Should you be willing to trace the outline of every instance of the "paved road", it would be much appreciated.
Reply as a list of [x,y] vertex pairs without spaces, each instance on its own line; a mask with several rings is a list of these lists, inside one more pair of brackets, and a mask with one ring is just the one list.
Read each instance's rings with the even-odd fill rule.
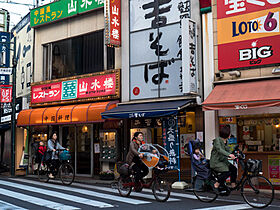
[[[10,210],[39,209],[59,209],[63,210],[82,209],[97,209],[104,208],[124,210],[158,210],[156,209],[165,210],[185,210],[189,209],[210,210],[222,210],[253,209],[243,202],[242,198],[238,195],[233,195],[230,197],[222,197],[218,200],[209,204],[198,201],[192,193],[178,192],[172,192],[170,199],[164,203],[156,202],[150,189],[139,193],[133,192],[129,198],[119,197],[117,190],[109,188],[108,186],[94,185],[90,185],[74,183],[70,186],[64,186],[59,182],[47,183],[43,183],[33,180],[21,178],[0,178],[0,209]],[[268,209],[279,209],[280,201],[278,197]]]

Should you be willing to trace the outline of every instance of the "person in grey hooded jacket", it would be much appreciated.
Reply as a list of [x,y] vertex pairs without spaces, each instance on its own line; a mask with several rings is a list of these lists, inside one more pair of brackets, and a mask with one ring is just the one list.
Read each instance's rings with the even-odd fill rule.
[[54,132],[51,137],[52,138],[48,140],[48,145],[47,150],[48,152],[52,152],[50,163],[50,168],[51,172],[49,176],[50,178],[54,178],[53,174],[54,174],[56,168],[58,168],[59,164],[59,156],[58,158],[59,152],[56,150],[59,149],[65,149],[65,148],[61,146],[57,140],[57,134],[58,133]]

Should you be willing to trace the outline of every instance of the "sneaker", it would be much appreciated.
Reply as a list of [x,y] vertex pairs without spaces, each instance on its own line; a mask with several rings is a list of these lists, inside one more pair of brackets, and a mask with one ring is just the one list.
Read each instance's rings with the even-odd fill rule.
[[49,178],[54,179],[55,177],[51,174],[49,174]]
[[211,186],[213,191],[217,194],[221,193],[219,192],[219,188],[216,188],[213,183]]

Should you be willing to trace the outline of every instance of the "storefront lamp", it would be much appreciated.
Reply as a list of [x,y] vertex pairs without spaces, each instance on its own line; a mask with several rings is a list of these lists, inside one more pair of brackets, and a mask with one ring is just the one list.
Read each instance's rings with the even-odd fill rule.
[[88,132],[88,128],[85,124],[82,128],[82,132],[84,133]]
[[280,126],[278,123],[277,125],[274,126],[277,128],[279,128]]

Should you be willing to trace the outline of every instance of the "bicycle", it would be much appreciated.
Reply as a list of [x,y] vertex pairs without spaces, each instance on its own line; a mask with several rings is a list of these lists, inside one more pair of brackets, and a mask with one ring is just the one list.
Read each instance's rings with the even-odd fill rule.
[[241,189],[241,194],[243,198],[247,204],[254,208],[264,208],[271,204],[274,198],[274,189],[271,183],[266,177],[262,176],[262,162],[257,160],[253,160],[249,159],[247,162],[245,159],[245,155],[239,150],[237,145],[234,149],[234,153],[236,157],[234,161],[239,162],[241,166],[243,171],[242,177],[234,188],[229,187],[224,183],[220,183],[219,193],[213,192],[213,185],[218,179],[219,173],[212,170],[209,178],[205,180],[199,179],[195,176],[193,179],[193,193],[200,201],[205,202],[212,202],[217,199],[218,195],[223,196],[229,196],[232,191]]
[[[56,152],[60,152],[59,155],[59,163],[57,168],[52,172],[56,179],[57,176],[59,176],[61,180],[64,185],[70,185],[74,181],[75,175],[73,166],[70,163],[70,161],[71,157],[69,153],[65,152],[67,150],[61,149],[57,149]],[[46,161],[42,160],[39,166],[38,171],[38,175],[39,181],[44,182],[48,182],[50,178],[49,175],[52,173],[50,169],[50,164],[52,164],[51,161]]]
[[[164,202],[167,201],[170,196],[170,194],[171,190],[170,185],[161,175],[167,172],[168,168],[167,169],[168,160],[169,160],[168,156],[164,155],[161,154],[159,159],[154,168],[153,166],[152,176],[151,180],[147,183],[142,183],[141,189],[139,191],[141,192],[143,188],[152,188],[152,191],[154,196],[156,200],[160,202]],[[117,187],[120,195],[124,197],[128,197],[130,194],[133,188],[135,189],[134,173],[131,167],[130,168],[128,164],[123,164],[120,168],[119,172],[120,176],[118,180],[118,185]],[[151,153],[145,152],[144,157],[149,160],[150,159],[151,161],[154,156]]]

